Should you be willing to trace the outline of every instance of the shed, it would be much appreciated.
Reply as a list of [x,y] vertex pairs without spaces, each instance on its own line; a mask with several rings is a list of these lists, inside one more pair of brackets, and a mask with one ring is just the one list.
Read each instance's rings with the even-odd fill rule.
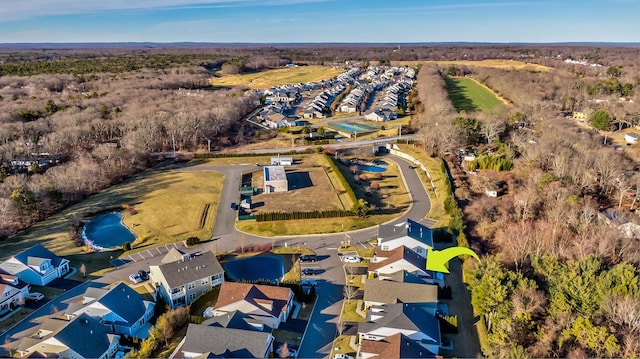
[[625,135],[625,140],[628,145],[632,145],[636,143],[638,139],[638,134],[636,133],[628,133],[626,134]]
[[271,157],[271,165],[274,166],[288,166],[293,164],[293,158],[291,157],[282,157],[278,156],[276,157]]

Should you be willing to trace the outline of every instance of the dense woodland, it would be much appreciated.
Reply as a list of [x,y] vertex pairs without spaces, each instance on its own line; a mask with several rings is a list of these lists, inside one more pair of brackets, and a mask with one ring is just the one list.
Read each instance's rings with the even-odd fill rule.
[[[621,150],[604,143],[603,132],[578,124],[565,114],[585,107],[609,114],[606,131],[638,125],[639,108],[636,102],[621,101],[619,91],[592,91],[604,82],[625,84],[633,90],[638,86],[637,62],[577,71],[574,65],[560,66],[552,73],[479,68],[422,66],[418,80],[418,95],[413,100],[421,112],[416,122],[424,148],[434,155],[445,155],[454,179],[454,193],[464,213],[465,233],[470,245],[485,256],[481,264],[471,261],[465,262],[466,276],[471,290],[474,309],[483,319],[482,341],[486,343],[484,354],[491,357],[635,357],[640,356],[640,294],[638,265],[640,260],[640,242],[637,234],[629,236],[604,220],[602,212],[612,210],[636,224],[640,223],[637,211],[640,186],[639,165],[630,158],[638,153],[637,147]],[[471,76],[508,99],[513,104],[490,112],[458,113],[449,99],[444,78],[449,75]],[[460,147],[476,151],[477,160],[462,163],[455,155]],[[493,198],[486,195],[486,189],[497,189],[501,196]],[[638,99],[634,91],[624,96]]]
[[[394,61],[512,59],[554,67],[550,72],[455,66],[421,65],[416,92],[410,93],[409,104],[419,112],[411,122],[427,152],[445,157],[454,179],[454,192],[464,218],[464,231],[471,246],[484,256],[482,263],[464,263],[475,309],[484,321],[485,355],[493,357],[627,357],[640,356],[640,290],[638,282],[640,244],[637,236],[628,237],[603,221],[598,213],[612,208],[636,223],[640,180],[632,155],[639,159],[638,147],[621,151],[604,144],[603,132],[580,126],[562,114],[579,109],[607,112],[597,126],[606,131],[640,124],[638,88],[640,77],[637,48],[597,46],[411,46],[366,45],[208,46],[104,46],[72,48],[56,47],[34,49],[22,47],[0,49],[0,163],[0,238],[6,240],[17,231],[150,166],[149,153],[178,150],[194,151],[205,149],[209,140],[214,151],[255,140],[254,130],[240,120],[258,105],[258,96],[248,89],[211,88],[207,80],[217,68],[229,73],[255,71],[288,63],[335,65],[347,60],[386,62]],[[457,113],[447,94],[444,77],[451,75],[472,76],[512,103],[489,112]],[[39,158],[53,161],[52,165],[32,165],[17,171],[10,161]],[[478,160],[464,164],[455,156],[460,148],[474,150]],[[484,195],[487,188],[499,188],[501,196],[495,198]],[[600,66],[565,63],[565,59],[583,60]]]

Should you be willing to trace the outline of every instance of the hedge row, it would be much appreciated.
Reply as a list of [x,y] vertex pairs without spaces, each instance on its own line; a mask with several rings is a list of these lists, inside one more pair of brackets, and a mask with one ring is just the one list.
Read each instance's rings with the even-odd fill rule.
[[256,215],[256,222],[262,222],[284,220],[306,219],[323,218],[347,217],[355,215],[352,211],[338,210],[327,210],[325,211],[319,211],[285,212],[272,212],[260,213]]
[[266,156],[289,155],[294,155],[299,153],[290,151],[289,152],[277,153],[265,153],[261,154],[249,153],[198,153],[194,154],[194,159],[220,158],[248,157]]
[[355,193],[342,173],[334,161],[334,159],[323,152],[325,159],[329,164],[330,168],[335,172],[338,178],[341,185],[345,190],[348,195],[351,199],[354,204],[358,203]]

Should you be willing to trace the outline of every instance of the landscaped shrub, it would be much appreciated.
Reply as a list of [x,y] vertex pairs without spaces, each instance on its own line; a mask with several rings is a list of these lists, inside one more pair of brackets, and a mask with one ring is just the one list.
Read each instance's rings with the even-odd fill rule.
[[357,198],[353,190],[346,179],[344,177],[342,173],[332,158],[326,154],[326,151],[323,155],[328,163],[330,167],[334,172],[338,178],[340,183],[345,190],[351,199],[353,203],[357,203]]
[[189,237],[185,242],[187,246],[191,246],[196,245],[200,243],[200,239],[197,237]]
[[130,251],[132,249],[131,242],[127,242],[129,241],[122,243],[122,247],[123,251]]

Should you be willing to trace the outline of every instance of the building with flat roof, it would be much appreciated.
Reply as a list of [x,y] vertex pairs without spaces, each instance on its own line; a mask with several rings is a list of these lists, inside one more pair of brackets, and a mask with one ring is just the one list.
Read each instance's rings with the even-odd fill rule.
[[285,170],[283,166],[263,166],[264,178],[264,193],[281,192],[288,192],[288,182]]

